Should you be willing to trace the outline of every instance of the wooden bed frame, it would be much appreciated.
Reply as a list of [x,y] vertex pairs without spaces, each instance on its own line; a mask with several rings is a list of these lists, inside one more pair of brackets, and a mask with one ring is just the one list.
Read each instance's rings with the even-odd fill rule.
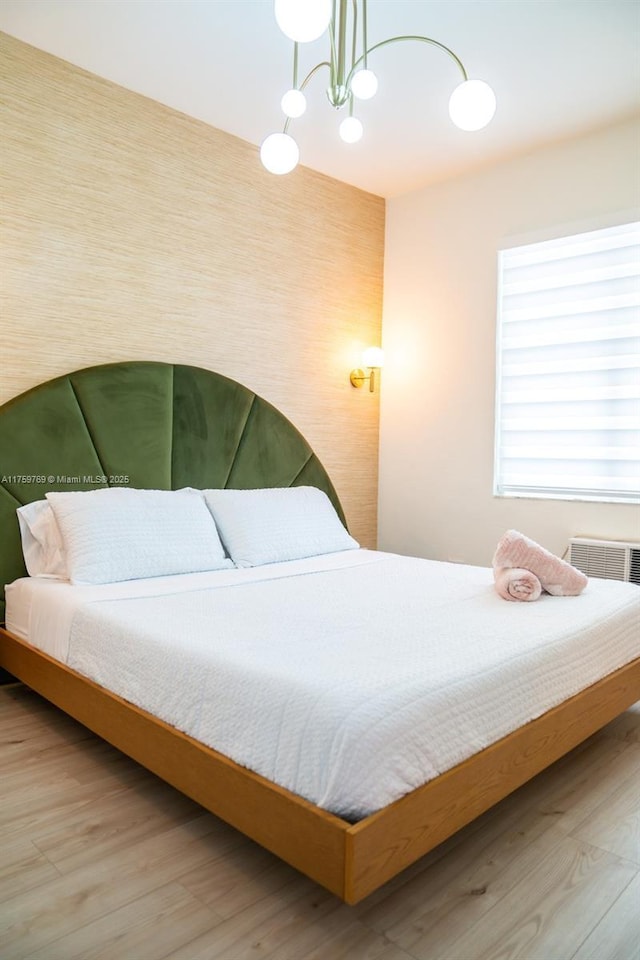
[[[151,771],[346,901],[355,904],[614,718],[640,698],[640,658],[634,661],[447,772],[356,824],[351,824],[255,774],[103,688],[0,628],[0,666]],[[125,473],[132,487],[174,489],[182,486],[252,488],[311,484],[325,490],[342,518],[342,509],[333,484],[308,443],[279,411],[238,383],[207,370],[179,365],[133,361],[87,368],[45,383],[0,407],[0,623],[4,618],[3,585],[26,575],[16,513],[19,505],[43,498],[48,490],[92,489],[107,485]]]
[[354,825],[346,822],[241,766],[103,688],[0,628],[0,665],[44,697],[148,769],[347,902],[355,904],[623,712],[640,697],[640,657],[433,780]]

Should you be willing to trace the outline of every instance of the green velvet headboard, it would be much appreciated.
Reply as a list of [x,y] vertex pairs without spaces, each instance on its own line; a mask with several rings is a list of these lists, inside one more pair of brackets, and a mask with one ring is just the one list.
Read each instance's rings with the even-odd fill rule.
[[0,621],[4,620],[4,585],[25,574],[15,508],[44,496],[48,490],[84,490],[110,485],[163,489],[194,488],[251,488],[300,485],[313,485],[327,492],[344,523],[342,508],[326,472],[301,434],[280,412],[241,384],[202,368],[154,362],[126,362],[86,368],[42,384],[0,406]]

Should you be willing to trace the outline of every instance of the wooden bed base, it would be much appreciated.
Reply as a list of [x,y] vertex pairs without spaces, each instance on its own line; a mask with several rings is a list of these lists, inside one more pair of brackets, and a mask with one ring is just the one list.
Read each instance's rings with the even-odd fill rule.
[[348,823],[246,769],[78,674],[0,628],[0,664],[24,683],[142,765],[346,901],[355,904],[620,714],[640,697],[640,657],[511,734],[380,811],[355,824]]

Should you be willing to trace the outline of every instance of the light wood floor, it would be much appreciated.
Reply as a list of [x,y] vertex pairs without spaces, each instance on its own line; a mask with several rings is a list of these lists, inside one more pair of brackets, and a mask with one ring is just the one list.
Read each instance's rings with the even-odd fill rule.
[[347,906],[136,765],[21,685],[0,688],[0,958],[9,960],[333,960],[640,960],[640,704],[355,908]]

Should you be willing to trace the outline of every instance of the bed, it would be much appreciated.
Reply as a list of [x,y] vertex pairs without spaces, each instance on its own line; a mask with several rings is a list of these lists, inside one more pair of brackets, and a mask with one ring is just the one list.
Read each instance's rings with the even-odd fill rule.
[[[15,510],[20,504],[40,499],[46,491],[88,490],[126,477],[131,485],[142,489],[313,487],[324,491],[344,520],[335,489],[307,443],[284,417],[241,385],[200,368],[130,362],[90,368],[44,384],[0,408],[0,571],[10,599],[9,622],[0,639],[0,665],[104,738],[349,903],[354,904],[640,699],[636,592],[633,586],[604,582],[587,597],[535,605],[503,603],[493,594],[486,570],[353,550],[250,570],[222,570],[159,586],[161,580],[82,589],[26,578]],[[261,646],[246,646],[245,676],[238,672],[216,692],[218,736],[202,722],[202,698],[228,663],[229,649],[205,680],[203,661],[192,659],[188,683],[162,689],[152,703],[101,672],[97,648],[113,649],[110,664],[123,655],[122,626],[132,616],[146,632],[146,643],[170,646],[176,635],[195,636],[198,621],[217,617],[240,627],[244,609],[260,609],[268,648],[282,647],[280,661],[260,663]],[[314,729],[304,718],[304,697],[288,698],[273,715],[273,730],[259,718],[237,758],[221,732],[232,708],[248,718],[263,677],[276,673],[290,684],[291,642],[304,633],[305,609],[313,609],[317,637],[333,636],[306,680],[320,724]],[[447,657],[429,661],[430,689],[406,687],[419,646],[425,603],[441,632],[458,615],[477,638],[479,666],[457,682],[457,699],[452,696]],[[429,750],[433,768],[397,769],[402,749],[415,756],[422,741],[420,699],[430,693],[430,723],[441,712],[441,757]],[[375,766],[355,770],[362,795],[342,790],[357,750],[368,738],[370,754],[387,755],[379,779],[393,784],[377,783]],[[385,610],[385,586],[392,582],[405,613],[404,630],[394,638],[393,658],[384,662],[385,639],[392,633],[396,612]],[[501,723],[508,690],[536,689],[513,731]],[[330,699],[316,684],[339,687],[349,656],[368,684],[357,693],[346,684],[340,700]],[[287,750],[263,763],[265,744],[276,743],[286,711],[299,714],[300,738],[285,729]],[[312,757],[311,742],[327,739],[321,761],[285,770],[287,756]],[[198,725],[190,727],[177,712],[190,697]],[[298,611],[281,630],[279,617],[286,604]],[[516,624],[519,644],[504,655],[505,637],[513,636]],[[358,629],[349,614],[353,608],[368,615]],[[453,709],[455,737],[446,737],[446,719]],[[339,705],[359,722],[347,728]],[[535,638],[554,636],[545,652]],[[250,754],[263,732],[263,753]],[[493,727],[482,730],[483,717],[493,714]],[[68,599],[52,608],[55,591]],[[249,619],[243,628],[250,639],[255,628]]]

